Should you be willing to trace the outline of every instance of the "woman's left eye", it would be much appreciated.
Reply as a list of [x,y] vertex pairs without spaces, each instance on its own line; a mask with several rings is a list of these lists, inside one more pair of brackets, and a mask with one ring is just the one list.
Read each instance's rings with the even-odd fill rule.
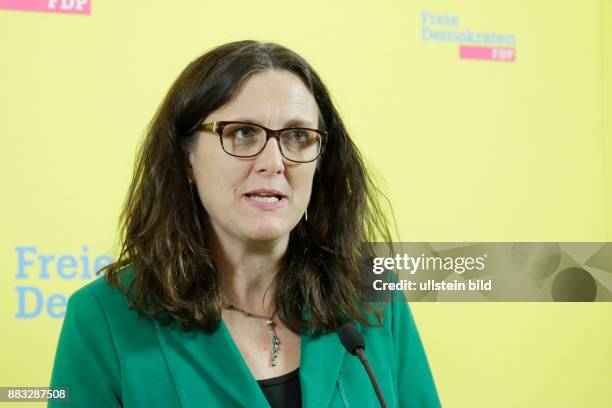
[[307,138],[307,135],[305,131],[297,130],[292,132],[291,136],[294,141],[302,141]]

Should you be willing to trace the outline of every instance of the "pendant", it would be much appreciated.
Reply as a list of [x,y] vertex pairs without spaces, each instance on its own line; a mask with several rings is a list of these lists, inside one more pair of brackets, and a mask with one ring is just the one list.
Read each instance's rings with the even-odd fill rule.
[[277,365],[280,340],[276,334],[273,327],[274,324],[272,320],[268,320],[266,323],[268,328],[268,330],[271,336],[271,365],[275,366]]

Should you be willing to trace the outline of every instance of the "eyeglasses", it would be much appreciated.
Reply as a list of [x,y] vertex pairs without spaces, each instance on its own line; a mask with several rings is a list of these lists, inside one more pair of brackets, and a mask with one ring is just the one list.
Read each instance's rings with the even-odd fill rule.
[[289,128],[274,130],[253,123],[232,121],[217,121],[215,122],[201,124],[200,129],[218,133],[223,150],[228,154],[237,157],[254,157],[261,153],[265,147],[269,139],[273,137],[277,140],[281,154],[286,159],[293,162],[303,163],[312,162],[318,158],[327,139],[327,133],[323,131],[309,128]]

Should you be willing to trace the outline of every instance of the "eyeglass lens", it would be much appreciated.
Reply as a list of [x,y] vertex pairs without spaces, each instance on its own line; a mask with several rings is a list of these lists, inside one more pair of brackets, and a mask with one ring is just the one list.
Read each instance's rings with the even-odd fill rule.
[[[244,124],[227,124],[223,130],[222,137],[222,142],[224,150],[232,155],[245,157],[257,155],[263,148],[266,142],[266,130],[256,125]],[[283,131],[280,135],[280,145],[281,153],[289,160],[304,162],[313,160],[318,156],[321,144],[321,135],[315,131],[304,129],[290,129]]]

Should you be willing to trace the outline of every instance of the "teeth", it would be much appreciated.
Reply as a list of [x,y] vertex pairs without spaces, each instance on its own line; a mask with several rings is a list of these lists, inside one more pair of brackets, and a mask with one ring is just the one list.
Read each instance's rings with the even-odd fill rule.
[[256,201],[263,202],[278,202],[279,200],[279,198],[275,196],[266,196],[252,195],[251,198],[252,199]]

